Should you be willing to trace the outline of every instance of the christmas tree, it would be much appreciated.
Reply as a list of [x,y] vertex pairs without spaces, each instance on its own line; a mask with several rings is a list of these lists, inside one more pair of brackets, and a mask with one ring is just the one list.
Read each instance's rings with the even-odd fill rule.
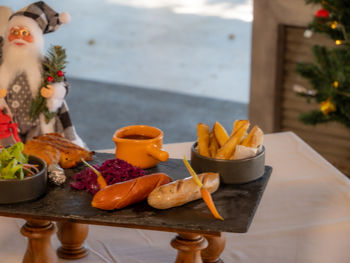
[[314,63],[307,63],[301,62],[297,64],[296,69],[299,74],[310,82],[313,90],[306,90],[298,94],[307,97],[307,101],[316,101],[319,105],[319,109],[301,114],[300,119],[307,124],[314,124],[332,121],[336,121],[350,127],[350,0],[306,0],[306,4],[320,4],[321,8],[316,13],[308,28],[307,32],[315,32],[324,34],[334,41],[334,45],[331,49],[321,45],[314,45],[312,48],[314,59]]

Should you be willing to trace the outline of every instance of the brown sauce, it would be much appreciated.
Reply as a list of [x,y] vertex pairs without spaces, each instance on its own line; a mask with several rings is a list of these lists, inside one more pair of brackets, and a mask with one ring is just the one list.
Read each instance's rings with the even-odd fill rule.
[[133,135],[128,135],[121,137],[124,139],[142,140],[147,140],[155,138],[153,137],[152,137],[144,135],[132,134]]

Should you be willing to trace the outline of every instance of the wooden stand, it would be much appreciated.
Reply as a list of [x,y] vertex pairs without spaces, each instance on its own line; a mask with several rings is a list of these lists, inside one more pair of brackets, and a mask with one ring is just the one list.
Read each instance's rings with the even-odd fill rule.
[[[192,233],[179,233],[176,237],[172,239],[171,244],[174,248],[178,250],[178,254],[175,263],[224,263],[220,258],[220,255],[224,249],[226,241],[222,233],[220,236],[212,236],[206,235],[204,239],[203,235]],[[28,245],[27,250],[24,256],[23,263],[57,263],[57,257],[51,243],[51,236],[55,231],[55,226],[50,221],[38,220],[28,220],[26,224],[21,228],[21,233],[28,238]],[[71,260],[83,258],[88,254],[88,250],[83,245],[88,233],[88,225],[68,222],[57,222],[58,231],[57,234],[58,238],[61,242],[62,246],[57,249],[57,255],[62,258]]]
[[171,244],[174,248],[178,250],[178,254],[175,263],[203,263],[200,252],[202,249],[206,248],[208,243],[204,237],[198,234],[188,233],[178,233],[178,234],[173,240],[172,238]]
[[226,242],[226,238],[222,232],[220,236],[214,236],[204,235],[208,242],[208,247],[201,251],[201,258],[202,256],[203,263],[223,263],[223,260],[220,259],[220,256],[223,251],[225,247]]
[[57,263],[57,257],[53,248],[51,244],[51,236],[55,231],[55,226],[50,221],[38,220],[28,220],[25,225],[21,229],[21,233],[28,238],[28,245],[23,259],[23,263]]
[[83,245],[84,242],[88,234],[88,225],[84,224],[75,223],[67,222],[57,222],[58,231],[57,236],[60,241],[62,246],[57,249],[57,255],[61,258],[74,260],[75,259],[79,259],[84,257],[88,254],[88,250]]

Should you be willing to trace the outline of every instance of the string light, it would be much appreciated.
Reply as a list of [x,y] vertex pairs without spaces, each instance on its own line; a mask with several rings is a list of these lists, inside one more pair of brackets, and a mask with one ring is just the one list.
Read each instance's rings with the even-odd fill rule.
[[338,81],[334,81],[333,84],[334,88],[338,88],[339,86],[339,82]]
[[335,43],[337,45],[341,45],[342,43],[342,41],[340,40],[336,40]]
[[331,27],[332,29],[336,29],[338,25],[338,22],[337,21],[333,21],[331,24]]

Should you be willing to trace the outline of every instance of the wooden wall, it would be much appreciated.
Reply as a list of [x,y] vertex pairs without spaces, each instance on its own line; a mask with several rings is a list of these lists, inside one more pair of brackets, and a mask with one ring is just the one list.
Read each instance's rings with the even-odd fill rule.
[[252,34],[251,84],[250,93],[249,115],[252,122],[260,125],[265,132],[272,132],[280,130],[279,123],[280,118],[278,109],[280,104],[281,78],[282,77],[281,68],[283,50],[284,36],[283,32],[285,26],[306,26],[318,8],[305,8],[304,0],[256,0],[254,3],[253,15],[254,15]]
[[305,38],[303,35],[306,28],[291,27],[289,26],[285,28],[285,38],[283,60],[283,72],[280,102],[280,130],[285,131],[293,131],[306,141],[311,146],[343,172],[350,176],[350,130],[342,125],[337,123],[330,123],[313,126],[304,124],[298,120],[300,113],[309,111],[313,109],[319,109],[318,105],[314,103],[307,103],[305,98],[296,95],[293,88],[296,84],[307,88],[311,88],[308,82],[297,73],[295,71],[295,66],[298,61],[313,61],[311,49],[312,45],[322,43],[330,47],[334,43],[322,35],[313,35],[312,38]]
[[[249,111],[249,117],[252,123],[258,123],[265,132],[292,131],[298,135],[317,151],[344,173],[350,177],[350,130],[337,123],[320,124],[315,126],[305,125],[298,120],[300,113],[319,107],[317,104],[308,104],[304,98],[296,95],[292,88],[296,85],[310,87],[308,82],[295,71],[295,64],[300,61],[313,61],[311,46],[318,43],[323,45],[332,46],[332,42],[324,36],[315,34],[310,38],[304,38],[304,32],[307,24],[318,7],[309,7],[304,5],[304,1],[259,0],[254,2],[254,15],[252,45],[251,88]],[[269,13],[270,17],[266,18]]]

